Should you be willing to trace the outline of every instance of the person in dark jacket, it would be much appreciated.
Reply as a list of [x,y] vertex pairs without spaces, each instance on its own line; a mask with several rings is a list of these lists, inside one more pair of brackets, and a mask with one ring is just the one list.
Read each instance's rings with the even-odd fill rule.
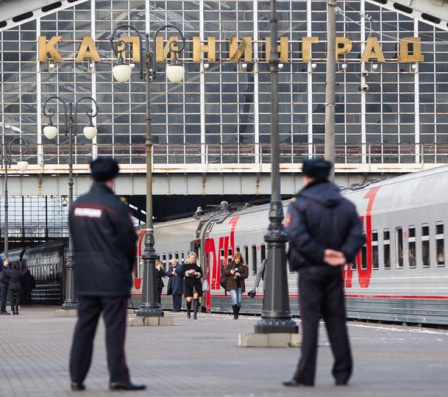
[[323,316],[334,359],[332,372],[336,385],[346,385],[351,377],[353,364],[347,329],[342,270],[344,265],[352,262],[365,241],[360,218],[353,203],[341,196],[338,187],[327,180],[333,164],[321,158],[307,159],[303,164],[304,186],[290,203],[284,224],[290,243],[288,255],[290,269],[299,271],[299,295],[300,313],[302,320],[302,334],[301,357],[292,378],[282,382],[286,386],[314,386],[315,381],[319,320]]
[[160,260],[156,260],[155,264],[156,274],[156,284],[158,291],[158,303],[161,304],[161,298],[162,292],[164,285],[162,278],[166,276],[165,272],[163,268],[163,264]]
[[9,286],[9,281],[6,274],[6,269],[8,268],[9,262],[8,258],[4,257],[1,261],[1,255],[0,257],[0,283],[1,305],[1,315],[8,315],[11,313],[7,312],[6,306],[7,302],[7,297]]
[[25,305],[31,305],[31,301],[32,291],[36,286],[36,282],[34,276],[29,272],[31,271],[27,270],[26,271],[22,278],[22,303]]
[[182,304],[183,284],[182,266],[179,264],[177,259],[173,258],[170,263],[170,267],[167,271],[166,274],[169,279],[167,289],[167,295],[172,295],[173,303],[173,312],[180,312]]
[[21,278],[25,273],[27,269],[20,269],[17,263],[12,263],[9,267],[5,268],[6,277],[9,281],[9,297],[11,309],[12,314],[17,315],[19,314],[19,308],[21,293]]
[[234,316],[233,319],[238,319],[239,314],[242,304],[242,295],[245,290],[245,280],[248,276],[248,267],[244,262],[244,258],[240,252],[236,252],[231,260],[224,270],[224,274],[227,278],[226,283],[226,291],[229,291],[230,294],[232,307]]
[[78,320],[75,327],[69,362],[72,391],[85,390],[84,382],[92,360],[93,344],[99,318],[102,314],[106,330],[106,345],[110,390],[144,390],[146,385],[139,385],[131,382],[125,355],[125,337],[127,322],[127,305],[132,284],[132,272],[134,264],[137,238],[129,209],[114,193],[115,179],[119,173],[119,167],[116,160],[106,157],[99,157],[90,163],[91,175],[94,182],[89,192],[81,196],[74,202],[69,214],[69,225],[72,238],[76,271],[76,285],[79,303],[78,310]]
[[190,252],[187,258],[187,262],[182,265],[181,273],[185,276],[184,283],[184,295],[186,300],[187,310],[187,318],[190,318],[191,314],[191,306],[193,301],[193,309],[194,315],[193,317],[196,321],[200,303],[200,299],[203,295],[201,278],[203,277],[203,273],[201,268],[197,264],[197,257],[194,252]]

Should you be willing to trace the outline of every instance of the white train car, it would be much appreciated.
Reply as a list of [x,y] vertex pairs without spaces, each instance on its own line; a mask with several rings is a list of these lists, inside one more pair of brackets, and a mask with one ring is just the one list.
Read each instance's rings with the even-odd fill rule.
[[[346,290],[348,317],[358,319],[428,324],[448,324],[448,280],[445,258],[446,249],[445,226],[448,220],[448,165],[429,170],[386,180],[368,185],[356,190],[346,190],[343,194],[355,203],[364,226],[367,240],[355,263],[346,265],[343,270]],[[257,270],[261,262],[267,255],[264,239],[269,223],[269,205],[236,209],[232,209],[224,204],[218,210],[199,216],[155,225],[155,245],[157,253],[167,268],[171,257],[177,257],[181,263],[186,258],[188,251],[197,251],[205,275],[210,285],[210,290],[205,294],[203,305],[209,311],[231,311],[230,299],[219,285],[221,270],[235,251],[241,251],[249,267],[249,277],[246,281],[247,289],[252,288]],[[292,315],[298,314],[297,295],[297,274],[288,272],[288,285]],[[250,299],[245,293],[242,312],[260,314],[262,309],[262,294]],[[141,229],[138,248],[139,260],[133,297],[141,297],[141,254],[143,250],[144,230]],[[164,296],[162,304],[167,308],[171,307],[171,297]],[[285,214],[288,202],[284,202]]]

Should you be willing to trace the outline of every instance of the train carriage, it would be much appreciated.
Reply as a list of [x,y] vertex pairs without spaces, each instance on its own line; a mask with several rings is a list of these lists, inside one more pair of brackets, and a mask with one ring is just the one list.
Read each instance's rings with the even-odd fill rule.
[[[366,243],[360,252],[355,263],[347,264],[342,270],[346,288],[348,318],[357,319],[427,324],[448,324],[448,278],[446,268],[447,237],[445,232],[448,219],[448,165],[344,190],[343,194],[356,204],[366,235]],[[219,284],[222,269],[236,250],[240,251],[249,267],[249,277],[245,284],[248,289],[252,288],[257,271],[267,252],[264,236],[269,225],[269,205],[236,207],[223,202],[220,207],[206,213],[197,212],[193,217],[155,224],[154,228],[156,252],[167,270],[171,258],[176,257],[182,264],[191,250],[196,252],[210,287],[204,297],[203,306],[206,310],[220,312],[231,312],[230,299]],[[30,268],[38,283],[32,299],[62,303],[67,242],[42,245],[12,253]],[[145,241],[145,229],[138,229],[137,263],[132,296],[133,305],[138,306],[141,300],[143,274],[142,257]],[[244,293],[243,313],[261,314],[263,297],[262,288],[253,300]],[[297,296],[297,274],[288,271],[288,286],[292,314],[298,313]],[[167,309],[172,309],[172,300],[164,288],[161,304]],[[289,202],[284,202],[284,213]]]

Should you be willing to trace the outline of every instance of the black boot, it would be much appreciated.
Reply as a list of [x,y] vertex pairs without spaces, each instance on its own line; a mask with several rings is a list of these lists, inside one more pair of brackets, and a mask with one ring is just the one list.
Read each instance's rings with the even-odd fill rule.
[[238,319],[238,306],[236,305],[232,305],[233,312],[234,316],[233,319],[236,320]]
[[194,299],[193,302],[194,313],[194,317],[193,317],[196,321],[197,317],[197,314],[199,306],[199,304],[198,299]]
[[190,316],[191,310],[191,301],[187,301],[187,318],[188,318],[192,317]]

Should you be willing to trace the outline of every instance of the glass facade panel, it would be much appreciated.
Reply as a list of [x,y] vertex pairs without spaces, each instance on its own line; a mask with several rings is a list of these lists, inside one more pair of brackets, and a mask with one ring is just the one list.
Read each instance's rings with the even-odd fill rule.
[[[85,164],[96,154],[114,155],[123,163],[144,165],[147,104],[150,103],[155,164],[170,163],[171,144],[180,154],[174,160],[206,164],[210,162],[271,162],[267,150],[271,132],[271,75],[268,62],[270,41],[270,2],[266,0],[238,1],[131,1],[92,1],[43,15],[36,19],[0,32],[1,120],[3,143],[20,134],[38,155],[30,158],[31,163],[66,164],[68,151],[64,128],[66,118],[63,103],[52,103],[55,113],[53,120],[61,132],[57,142],[49,142],[41,133],[48,120],[41,112],[45,101],[53,96],[59,96],[77,112],[74,164]],[[335,122],[337,163],[386,163],[445,162],[448,146],[447,85],[448,57],[447,32],[369,3],[350,0],[338,4],[342,11],[336,17],[337,37],[349,39],[353,49],[338,57],[335,89],[336,95]],[[280,64],[278,75],[278,115],[282,163],[300,162],[304,155],[322,154],[325,137],[327,2],[323,0],[292,0],[277,2]],[[148,99],[145,79],[140,79],[137,44],[125,50],[124,57],[135,65],[129,83],[119,83],[113,80],[112,71],[115,59],[110,43],[111,34],[119,25],[131,25],[141,32],[143,52],[156,50],[154,36],[157,30],[167,24],[176,25],[186,36],[186,45],[179,57],[186,69],[185,80],[179,84],[167,83],[164,58],[172,59],[167,41],[178,33],[168,28],[159,32],[165,51],[157,49],[157,77],[150,83],[151,91]],[[92,120],[98,128],[98,135],[92,143],[82,136],[82,127],[89,122],[86,112],[93,104],[83,101],[75,110],[75,104],[82,97],[93,97],[98,104],[98,115]],[[116,38],[136,37],[134,30],[120,29]],[[418,39],[418,45],[400,45],[410,37]],[[367,52],[374,38],[379,46]],[[317,41],[306,45],[306,39],[312,36]],[[149,32],[149,43],[145,41],[144,32]]]

